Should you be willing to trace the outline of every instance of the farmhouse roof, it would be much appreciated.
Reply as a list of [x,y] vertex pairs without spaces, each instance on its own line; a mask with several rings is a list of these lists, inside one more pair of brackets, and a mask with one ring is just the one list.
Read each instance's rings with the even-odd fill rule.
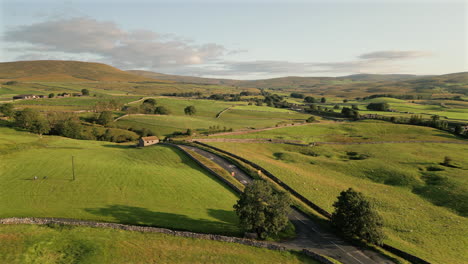
[[145,141],[156,140],[157,140],[159,139],[155,136],[150,136],[146,137],[142,137],[141,139]]

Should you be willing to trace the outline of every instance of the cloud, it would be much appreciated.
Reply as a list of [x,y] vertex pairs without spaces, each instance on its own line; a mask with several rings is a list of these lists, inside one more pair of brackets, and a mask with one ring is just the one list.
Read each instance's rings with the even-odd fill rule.
[[172,34],[163,34],[144,29],[134,30],[124,30],[115,23],[107,21],[100,21],[86,17],[66,18],[57,19],[11,28],[5,32],[2,40],[10,43],[7,50],[14,54],[19,54],[16,60],[61,59],[104,62],[123,69],[142,69],[174,74],[239,78],[262,78],[297,75],[307,76],[314,75],[339,75],[355,73],[388,73],[403,72],[401,61],[431,56],[430,52],[413,50],[406,51],[396,50],[377,51],[361,54],[352,60],[337,62],[297,62],[273,60],[245,61],[238,61],[226,60],[229,56],[249,51],[243,49],[229,50],[222,45],[214,43],[197,44],[192,40]]
[[227,50],[221,45],[210,43],[198,45],[189,40],[170,34],[161,34],[146,30],[125,31],[113,22],[104,22],[84,17],[64,19],[42,22],[30,25],[16,27],[5,32],[3,40],[8,42],[23,43],[21,47],[10,48],[11,51],[22,51],[24,58],[35,57],[41,53],[44,58],[60,56],[64,54],[68,57],[81,54],[91,54],[103,61],[124,68],[149,68],[153,69],[177,67],[204,63],[216,59],[224,54]]
[[358,57],[361,59],[370,59],[385,60],[406,59],[410,59],[429,56],[432,55],[430,52],[420,51],[375,51],[377,52],[372,52],[363,54]]
[[179,70],[178,74],[184,74],[200,76],[206,75],[227,77],[232,76],[245,76],[248,78],[262,78],[262,76],[274,77],[275,76],[288,76],[333,75],[333,76],[360,73],[373,73],[378,74],[401,73],[406,72],[400,62],[407,59],[413,59],[431,56],[431,53],[423,51],[377,51],[359,55],[356,59],[347,61],[337,62],[297,62],[268,60],[256,61],[221,61],[214,65],[199,67],[187,67]]

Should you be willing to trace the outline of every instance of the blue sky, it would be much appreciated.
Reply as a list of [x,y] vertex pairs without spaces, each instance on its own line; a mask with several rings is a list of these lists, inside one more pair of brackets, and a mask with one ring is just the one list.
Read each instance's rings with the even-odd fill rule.
[[0,61],[48,59],[66,59],[103,62],[122,69],[142,69],[166,73],[213,77],[250,79],[297,75],[302,76],[334,76],[361,73],[441,74],[468,70],[467,37],[467,6],[464,2],[430,1],[317,1],[208,1],[89,1],[11,1],[1,0],[0,27]]

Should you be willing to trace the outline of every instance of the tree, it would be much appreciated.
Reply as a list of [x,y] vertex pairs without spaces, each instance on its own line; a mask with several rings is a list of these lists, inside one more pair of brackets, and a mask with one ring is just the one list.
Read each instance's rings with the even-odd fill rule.
[[88,89],[82,89],[81,92],[83,96],[89,96],[90,93]]
[[456,125],[455,128],[455,134],[459,134],[458,135],[463,133],[464,131],[464,130],[463,126],[459,125]]
[[336,109],[340,109],[340,106],[338,105],[334,105],[334,107],[332,108]]
[[163,115],[168,115],[170,114],[170,110],[167,108],[163,106],[159,106],[155,108],[155,112],[153,113]]
[[191,136],[194,134],[192,130],[192,129],[189,128],[188,130],[187,128],[186,135]]
[[188,115],[194,115],[196,113],[196,109],[195,106],[187,106],[184,110],[185,114]]
[[143,104],[149,104],[153,106],[157,105],[156,104],[156,100],[152,98],[148,98],[150,99],[145,99],[143,102]]
[[55,94],[54,93],[50,93],[48,96],[48,98],[54,98],[55,96]]
[[304,98],[304,94],[298,93],[297,93],[294,92],[290,94],[290,97],[295,98],[303,99]]
[[448,167],[452,166],[452,158],[448,156],[445,156],[443,162],[441,164],[445,166],[450,166]]
[[65,137],[79,139],[81,136],[83,128],[79,119],[75,117],[75,118],[72,117],[58,122],[55,128],[58,134]]
[[105,126],[113,122],[113,113],[110,111],[105,111],[101,112],[97,120],[97,123]]
[[347,103],[349,101],[347,99],[343,99],[343,103]]
[[326,103],[326,98],[324,97],[321,98],[321,103]]
[[315,121],[315,117],[314,116],[310,116],[306,121],[308,123],[314,122]]
[[39,115],[38,119],[34,120],[34,121],[31,128],[30,129],[31,132],[38,134],[42,137],[42,135],[48,133],[50,130],[50,126],[47,120],[41,115]]
[[304,98],[304,102],[309,103],[315,103],[316,101],[314,97],[308,96]]
[[7,117],[13,117],[15,112],[13,104],[9,103],[4,104],[0,105],[0,113]]
[[285,228],[288,222],[288,215],[290,208],[291,200],[288,194],[284,192],[278,192],[274,191],[270,184],[264,181],[257,180],[247,186],[237,202],[234,206],[236,213],[239,217],[241,226],[249,231],[257,233],[258,237],[264,239],[269,235],[276,234]]
[[31,132],[36,133],[40,135],[50,132],[50,126],[47,120],[37,111],[29,108],[25,108],[24,110],[16,112],[15,116],[16,124],[18,127],[29,130]]
[[383,102],[384,103],[369,103],[371,104],[367,105],[367,109],[371,110],[380,111],[387,111],[390,107],[391,106],[387,103]]
[[384,234],[382,229],[383,223],[383,219],[377,212],[373,206],[362,193],[354,191],[351,187],[347,191],[342,191],[338,197],[338,200],[332,205],[336,208],[332,215],[331,220],[332,225],[340,230],[348,238],[357,237],[365,240],[371,243],[377,244],[381,244],[384,238]]
[[359,110],[359,109],[358,105],[354,104],[352,106],[353,111],[354,110]]

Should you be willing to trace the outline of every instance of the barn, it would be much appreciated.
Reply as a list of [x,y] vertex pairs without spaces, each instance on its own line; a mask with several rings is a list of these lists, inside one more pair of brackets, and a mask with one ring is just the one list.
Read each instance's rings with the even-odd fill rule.
[[160,141],[159,140],[156,136],[150,136],[146,137],[141,137],[139,140],[138,146],[141,147],[143,147],[156,144]]

